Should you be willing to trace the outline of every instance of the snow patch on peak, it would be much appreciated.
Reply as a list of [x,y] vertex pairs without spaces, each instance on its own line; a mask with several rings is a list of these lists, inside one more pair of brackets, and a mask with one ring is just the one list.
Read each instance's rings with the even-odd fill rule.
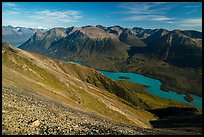
[[36,27],[36,29],[43,29],[48,30],[48,29],[41,26],[37,26],[39,27]]
[[18,27],[16,28],[17,32],[20,28]]

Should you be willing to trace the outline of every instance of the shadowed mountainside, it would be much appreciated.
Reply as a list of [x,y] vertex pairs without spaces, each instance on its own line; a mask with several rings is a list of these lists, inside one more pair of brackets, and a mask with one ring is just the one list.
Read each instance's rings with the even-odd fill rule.
[[110,71],[133,72],[158,79],[162,82],[162,89],[174,91],[180,93],[189,93],[201,96],[202,92],[201,78],[202,74],[202,33],[200,32],[188,30],[175,30],[171,31],[163,29],[145,29],[136,27],[132,29],[123,28],[119,26],[106,27],[99,25],[95,26],[74,27],[66,28],[55,28],[43,33],[37,33],[26,42],[19,47],[30,52],[34,52],[54,58],[63,60],[65,59],[78,61],[85,65],[98,69]]
[[73,63],[67,63],[52,59],[36,54],[27,52],[14,47],[6,43],[2,43],[2,71],[3,75],[2,80],[3,103],[2,110],[2,128],[3,134],[163,134],[199,134],[201,132],[180,130],[179,131],[150,129],[153,128],[149,122],[150,121],[158,119],[156,116],[149,112],[149,110],[167,107],[193,107],[187,104],[175,101],[163,99],[150,95],[146,92],[144,86],[125,81],[115,81],[110,79],[93,69]]

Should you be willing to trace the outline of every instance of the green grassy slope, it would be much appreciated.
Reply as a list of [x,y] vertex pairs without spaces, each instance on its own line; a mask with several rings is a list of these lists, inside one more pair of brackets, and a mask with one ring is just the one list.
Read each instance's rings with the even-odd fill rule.
[[115,94],[116,95],[121,98],[121,101],[125,102],[132,106],[142,108],[147,110],[152,109],[158,108],[173,107],[182,107],[180,106],[186,107],[190,107],[188,104],[172,100],[164,99],[161,98],[150,94],[146,92],[145,88],[147,88],[147,87],[143,85],[137,84],[123,80],[115,81],[110,79],[103,75],[99,73],[93,73],[87,77],[87,82],[91,83],[96,86],[105,89],[111,93]]
[[73,63],[67,63],[45,57],[41,55],[30,53],[16,48],[10,45],[3,43],[2,48],[3,77],[2,82],[4,87],[13,87],[18,89],[22,89],[35,92],[54,100],[84,111],[94,113],[100,116],[119,122],[136,125],[136,126],[150,128],[151,126],[149,121],[157,118],[154,115],[147,111],[148,109],[168,107],[170,106],[187,107],[193,107],[191,105],[170,100],[162,99],[158,97],[152,96],[145,92],[145,86],[123,81],[114,81],[105,76],[93,69]]
[[121,60],[116,61],[110,60],[97,60],[93,59],[92,61],[86,60],[82,60],[82,63],[88,66],[101,70],[111,71],[122,72],[130,72],[137,73],[150,77],[160,80],[162,84],[161,87],[164,90],[168,90],[184,94],[194,94],[200,96],[202,96],[202,70],[189,69],[185,68],[180,68],[169,65],[169,64],[155,58],[150,57],[142,55],[135,55],[131,58],[130,58],[126,61],[119,61]]
[[11,46],[3,44],[2,52],[3,72],[3,87],[13,87],[17,89],[22,89],[38,93],[49,98],[59,102],[67,104],[75,108],[88,112],[94,113],[100,116],[119,122],[135,125],[141,127],[151,127],[148,121],[156,118],[150,113],[144,110],[139,108],[135,109],[127,105],[120,101],[118,97],[108,92],[103,89],[98,88],[84,81],[88,75],[97,71],[72,63],[66,63],[51,59],[35,54],[31,54],[25,51],[20,50]]

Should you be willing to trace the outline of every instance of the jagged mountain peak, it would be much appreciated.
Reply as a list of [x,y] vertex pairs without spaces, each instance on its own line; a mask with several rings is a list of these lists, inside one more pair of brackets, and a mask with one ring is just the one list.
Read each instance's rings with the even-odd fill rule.
[[160,29],[156,32],[154,33],[156,34],[160,34],[162,36],[168,33],[169,31],[165,29]]
[[169,33],[169,31],[165,29],[160,29],[158,30],[154,33],[148,37],[143,40],[146,44],[150,45],[154,43],[160,39],[160,38],[168,33]]
[[[179,47],[185,47],[185,50],[192,49],[188,47],[202,47],[202,39],[197,40],[197,39],[192,38],[191,31],[185,31],[175,30],[171,31],[164,29],[146,29],[134,27],[134,29],[128,28],[123,28],[119,26],[113,26],[105,28],[104,26],[97,25],[95,26],[72,27],[66,28],[54,28],[50,30],[45,33],[40,32],[35,34],[30,41],[26,43],[22,46],[20,48],[30,51],[32,51],[46,55],[52,56],[58,58],[65,58],[76,57],[81,59],[87,57],[92,56],[95,58],[100,58],[101,55],[105,58],[120,58],[123,60],[127,58],[129,54],[140,53],[145,54],[150,52],[152,57],[152,55],[161,57],[164,60],[168,59],[169,57],[174,58],[173,56],[180,56],[180,53],[170,48],[174,46],[176,50]],[[186,50],[185,52],[183,53],[187,54]],[[177,51],[181,51],[180,49]]]
[[109,27],[105,30],[108,32],[118,36],[121,34],[124,28],[120,26],[116,25],[114,26]]
[[191,38],[200,39],[202,39],[202,32],[197,31],[193,30],[180,30],[180,32],[187,36]]
[[135,30],[135,32],[139,32],[144,31],[144,28],[140,27],[133,27],[133,30]]
[[161,39],[158,43],[161,43],[166,41],[166,44],[170,45],[179,46],[186,45],[184,46],[197,47],[202,47],[202,44],[198,43],[197,41],[186,35],[179,30],[174,30],[170,32],[163,37]]
[[66,28],[66,33],[69,35],[78,30],[79,30],[83,29],[81,27],[77,27],[71,26],[73,27]]
[[108,28],[106,27],[101,25],[97,25],[95,26],[101,29],[106,30]]
[[134,35],[134,34],[132,30],[133,29],[125,28],[125,30],[124,28],[122,32],[130,35]]
[[[161,31],[161,29],[158,36],[162,36],[160,38],[156,37],[152,37],[156,39],[152,39],[153,42],[150,44],[149,45],[146,51],[148,55],[155,56],[162,60],[163,60],[175,66],[182,67],[188,67],[197,68],[201,67],[202,63],[202,49],[201,51],[202,46],[199,42],[183,34],[181,31],[177,30],[171,31],[166,34],[165,35],[166,31]],[[163,36],[160,35],[164,32],[165,32]]]
[[134,27],[132,30],[137,37],[141,39],[145,39],[146,38],[158,31],[158,29],[146,29],[139,27]]
[[136,36],[132,31],[131,29],[126,28],[124,29],[123,29],[122,33],[121,33],[119,38],[120,40],[121,41],[127,44],[138,47],[141,47],[148,46],[138,38]]
[[62,37],[66,37],[67,36],[66,31],[66,29],[61,27],[57,27],[59,28],[53,28],[47,31],[48,36],[49,35],[52,35]]
[[115,26],[108,27],[115,30],[118,29],[116,30],[120,30],[124,29],[124,28],[118,25],[113,25]]
[[95,26],[90,26],[86,27],[83,27],[80,31],[88,36],[93,39],[102,39],[107,38],[116,39],[118,38],[114,35],[105,31],[104,30],[99,28]]

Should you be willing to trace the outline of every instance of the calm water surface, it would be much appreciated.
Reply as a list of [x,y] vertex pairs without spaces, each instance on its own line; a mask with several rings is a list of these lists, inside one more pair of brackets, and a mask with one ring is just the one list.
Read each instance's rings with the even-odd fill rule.
[[159,80],[154,79],[144,76],[140,74],[132,73],[131,73],[113,72],[110,72],[98,70],[98,71],[112,79],[117,80],[122,80],[118,77],[123,76],[129,77],[130,78],[125,80],[136,83],[145,85],[149,86],[151,86],[147,88],[148,93],[159,96],[159,97],[169,99],[176,100],[178,101],[187,103],[192,104],[192,105],[202,109],[202,98],[199,97],[195,95],[191,95],[194,99],[194,101],[190,103],[191,102],[187,102],[184,98],[185,95],[183,94],[178,94],[175,92],[170,92],[172,91],[167,92],[160,89],[161,83]]
[[[159,80],[147,77],[140,74],[132,73],[115,72],[111,72],[99,70],[96,71],[98,71],[112,79],[117,80],[121,80],[120,76],[125,76],[130,78],[125,80],[136,83],[145,85],[149,86],[151,86],[147,88],[147,92],[154,95],[158,96],[162,98],[170,99],[175,100],[182,102],[188,103],[192,105],[202,109],[202,98],[199,97],[195,95],[191,95],[194,99],[194,101],[192,102],[187,102],[184,98],[185,95],[183,94],[178,94],[174,92],[169,91],[169,92],[164,91],[160,89],[161,83]],[[70,60],[64,60],[62,61],[69,62],[73,62],[83,65],[79,62],[78,62]]]

